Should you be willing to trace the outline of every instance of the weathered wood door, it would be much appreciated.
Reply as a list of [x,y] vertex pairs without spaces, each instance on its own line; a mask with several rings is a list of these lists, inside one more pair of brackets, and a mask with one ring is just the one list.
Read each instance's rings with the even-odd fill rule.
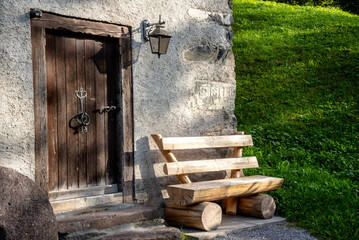
[[[45,50],[46,64],[48,135],[48,186],[50,199],[62,199],[110,193],[120,191],[121,171],[118,151],[120,144],[119,136],[120,108],[119,98],[120,94],[119,58],[119,39],[115,38],[96,37],[96,36],[51,30],[46,30],[46,46]],[[89,120],[81,121],[81,117],[83,112],[88,114]],[[116,106],[111,108],[111,112],[108,106]],[[89,124],[84,127],[83,122]]]

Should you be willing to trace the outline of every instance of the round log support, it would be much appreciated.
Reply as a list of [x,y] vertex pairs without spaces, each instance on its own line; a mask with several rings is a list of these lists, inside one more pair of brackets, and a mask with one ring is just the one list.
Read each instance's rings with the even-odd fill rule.
[[238,203],[238,209],[237,213],[243,215],[251,216],[259,218],[268,219],[273,217],[276,207],[275,201],[274,200],[271,196],[263,194],[256,194],[258,195],[254,195],[246,197],[240,197]]
[[238,197],[231,197],[229,198],[228,198],[226,202],[225,213],[229,215],[236,215],[237,211],[238,199]]
[[165,218],[166,222],[170,225],[184,227],[194,228],[209,231],[217,229],[220,224],[222,220],[222,212],[221,208],[218,204],[211,202],[202,202],[197,204],[186,206],[177,206],[170,203],[166,205],[165,210]]

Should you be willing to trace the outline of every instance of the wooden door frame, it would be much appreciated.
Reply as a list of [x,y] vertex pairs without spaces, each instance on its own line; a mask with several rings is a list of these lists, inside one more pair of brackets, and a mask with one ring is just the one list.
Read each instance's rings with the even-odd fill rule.
[[46,12],[42,12],[42,17],[38,18],[31,18],[31,35],[32,51],[33,73],[34,95],[35,150],[35,182],[41,187],[48,192],[48,131],[47,108],[46,63],[45,49],[46,41],[46,29],[52,29],[93,35],[98,36],[118,38],[120,45],[120,64],[119,69],[120,81],[122,85],[122,100],[121,105],[122,121],[120,124],[120,139],[122,139],[120,148],[120,159],[122,167],[122,179],[123,201],[129,203],[134,201],[134,151],[133,96],[132,71],[131,38],[131,28],[127,26],[68,17]]

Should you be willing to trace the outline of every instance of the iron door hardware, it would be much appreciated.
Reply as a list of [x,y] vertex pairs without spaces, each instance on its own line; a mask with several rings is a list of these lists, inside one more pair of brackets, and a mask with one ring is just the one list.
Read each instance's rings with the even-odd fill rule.
[[[84,100],[87,96],[87,92],[81,87],[80,86],[80,90],[75,92],[76,95],[79,100],[80,98],[80,113],[71,118],[69,122],[69,127],[74,130],[74,134],[78,134],[79,132],[82,134],[86,133],[87,131],[87,127],[90,123],[90,117],[84,110]],[[77,125],[72,125],[72,123],[74,119],[77,121]]]
[[100,114],[104,113],[108,113],[108,112],[116,110],[118,108],[115,106],[106,106],[99,112]]
[[102,109],[97,109],[92,112],[102,114],[104,113],[108,113],[112,111],[119,111],[119,107],[115,106],[106,106],[101,110]]

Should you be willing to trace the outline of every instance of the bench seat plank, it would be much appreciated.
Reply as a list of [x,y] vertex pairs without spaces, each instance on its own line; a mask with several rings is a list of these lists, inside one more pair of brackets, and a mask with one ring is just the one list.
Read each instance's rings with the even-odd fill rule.
[[175,150],[209,148],[217,148],[232,147],[236,147],[253,146],[252,135],[230,135],[228,136],[213,136],[191,137],[166,137],[162,138],[162,146],[163,150]]
[[245,157],[241,158],[225,158],[221,159],[201,160],[187,161],[167,163],[164,164],[164,173],[167,175],[177,175],[191,173],[208,172],[228,170],[238,169],[257,168],[258,166],[258,162],[256,157]]
[[236,196],[246,196],[275,190],[281,187],[284,179],[264,176],[249,176],[247,177],[233,178],[199,182],[186,184],[170,185],[166,187],[171,200],[175,204],[182,205],[188,205],[205,201],[214,201]]

